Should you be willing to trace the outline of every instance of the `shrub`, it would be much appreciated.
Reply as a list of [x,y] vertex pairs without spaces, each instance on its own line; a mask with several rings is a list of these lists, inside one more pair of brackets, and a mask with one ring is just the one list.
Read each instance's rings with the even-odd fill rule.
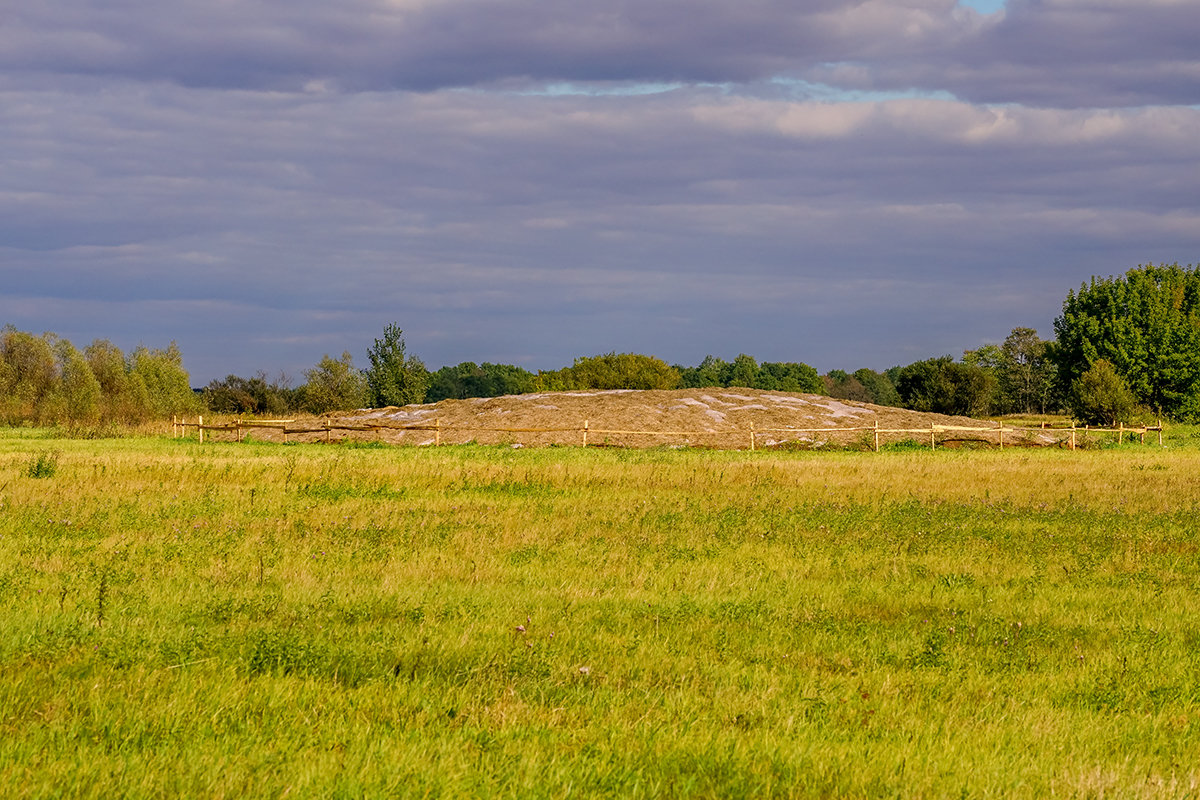
[[206,386],[203,394],[205,403],[209,409],[215,412],[236,414],[240,413],[276,415],[286,414],[294,407],[295,392],[287,387],[282,380],[268,381],[264,372],[259,372],[254,378],[247,378],[231,375],[222,380],[214,380]]
[[1130,421],[1136,405],[1134,395],[1109,361],[1100,358],[1074,382],[1069,398],[1070,410],[1077,420],[1084,423],[1110,425]]
[[338,360],[325,354],[314,368],[305,371],[306,383],[300,391],[301,406],[310,413],[321,414],[337,410],[351,410],[361,408],[367,401],[368,386],[363,373],[354,366],[351,354],[346,350]]
[[34,478],[48,478],[53,476],[58,469],[59,453],[55,451],[46,451],[29,456],[24,472],[27,477]]

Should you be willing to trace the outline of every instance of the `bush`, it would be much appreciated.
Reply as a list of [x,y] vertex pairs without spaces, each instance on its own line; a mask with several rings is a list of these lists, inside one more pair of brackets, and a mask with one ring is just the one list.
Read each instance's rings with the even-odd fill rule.
[[50,478],[57,472],[59,457],[59,453],[51,451],[32,455],[27,462],[24,472],[27,477],[34,478]]
[[354,366],[352,355],[348,351],[343,353],[340,359],[334,359],[326,353],[314,368],[305,371],[306,382],[300,393],[302,407],[312,414],[323,414],[331,411],[359,409],[367,402],[367,384],[362,372]]
[[1070,410],[1078,421],[1088,424],[1114,425],[1120,422],[1129,422],[1136,407],[1134,395],[1109,361],[1100,358],[1074,382],[1069,397]]
[[295,393],[280,381],[268,382],[265,373],[261,372],[251,379],[230,375],[222,380],[214,380],[206,386],[203,395],[206,406],[213,412],[235,414],[261,414],[277,416],[289,413],[295,405]]

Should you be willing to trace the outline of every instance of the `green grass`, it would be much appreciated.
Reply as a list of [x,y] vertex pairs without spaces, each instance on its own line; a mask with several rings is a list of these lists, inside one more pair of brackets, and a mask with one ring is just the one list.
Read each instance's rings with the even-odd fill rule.
[[[783,797],[1177,797],[1200,790],[1200,614],[1199,451],[1193,429],[1172,429],[1168,448],[1135,445],[1084,452],[1012,450],[827,453],[241,445],[162,439],[49,440],[26,431],[0,433],[0,786],[12,797],[478,796]],[[54,474],[33,478],[26,467],[50,446],[57,455]]]

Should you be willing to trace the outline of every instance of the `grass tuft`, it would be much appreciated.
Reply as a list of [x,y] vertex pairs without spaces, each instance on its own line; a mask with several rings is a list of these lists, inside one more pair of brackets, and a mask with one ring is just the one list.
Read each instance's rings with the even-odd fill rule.
[[40,479],[53,477],[58,470],[60,454],[58,451],[43,451],[30,455],[25,465],[24,473],[27,477]]

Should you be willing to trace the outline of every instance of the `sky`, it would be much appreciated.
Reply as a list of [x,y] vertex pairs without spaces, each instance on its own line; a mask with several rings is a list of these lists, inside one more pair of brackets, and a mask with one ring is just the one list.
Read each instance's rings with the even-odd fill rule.
[[397,0],[48,0],[8,5],[0,22],[0,324],[63,336],[81,347],[100,337],[123,347],[179,345],[195,386],[229,374],[302,377],[324,355],[350,351],[358,364],[389,322],[403,327],[408,349],[432,368],[470,360],[552,370],[599,352],[641,352],[689,366],[712,355],[810,363],[820,370],[888,367],[1001,341],[1013,327],[1035,327],[1047,339],[1068,290],[1141,264],[1200,262],[1200,2],[1181,0]]

